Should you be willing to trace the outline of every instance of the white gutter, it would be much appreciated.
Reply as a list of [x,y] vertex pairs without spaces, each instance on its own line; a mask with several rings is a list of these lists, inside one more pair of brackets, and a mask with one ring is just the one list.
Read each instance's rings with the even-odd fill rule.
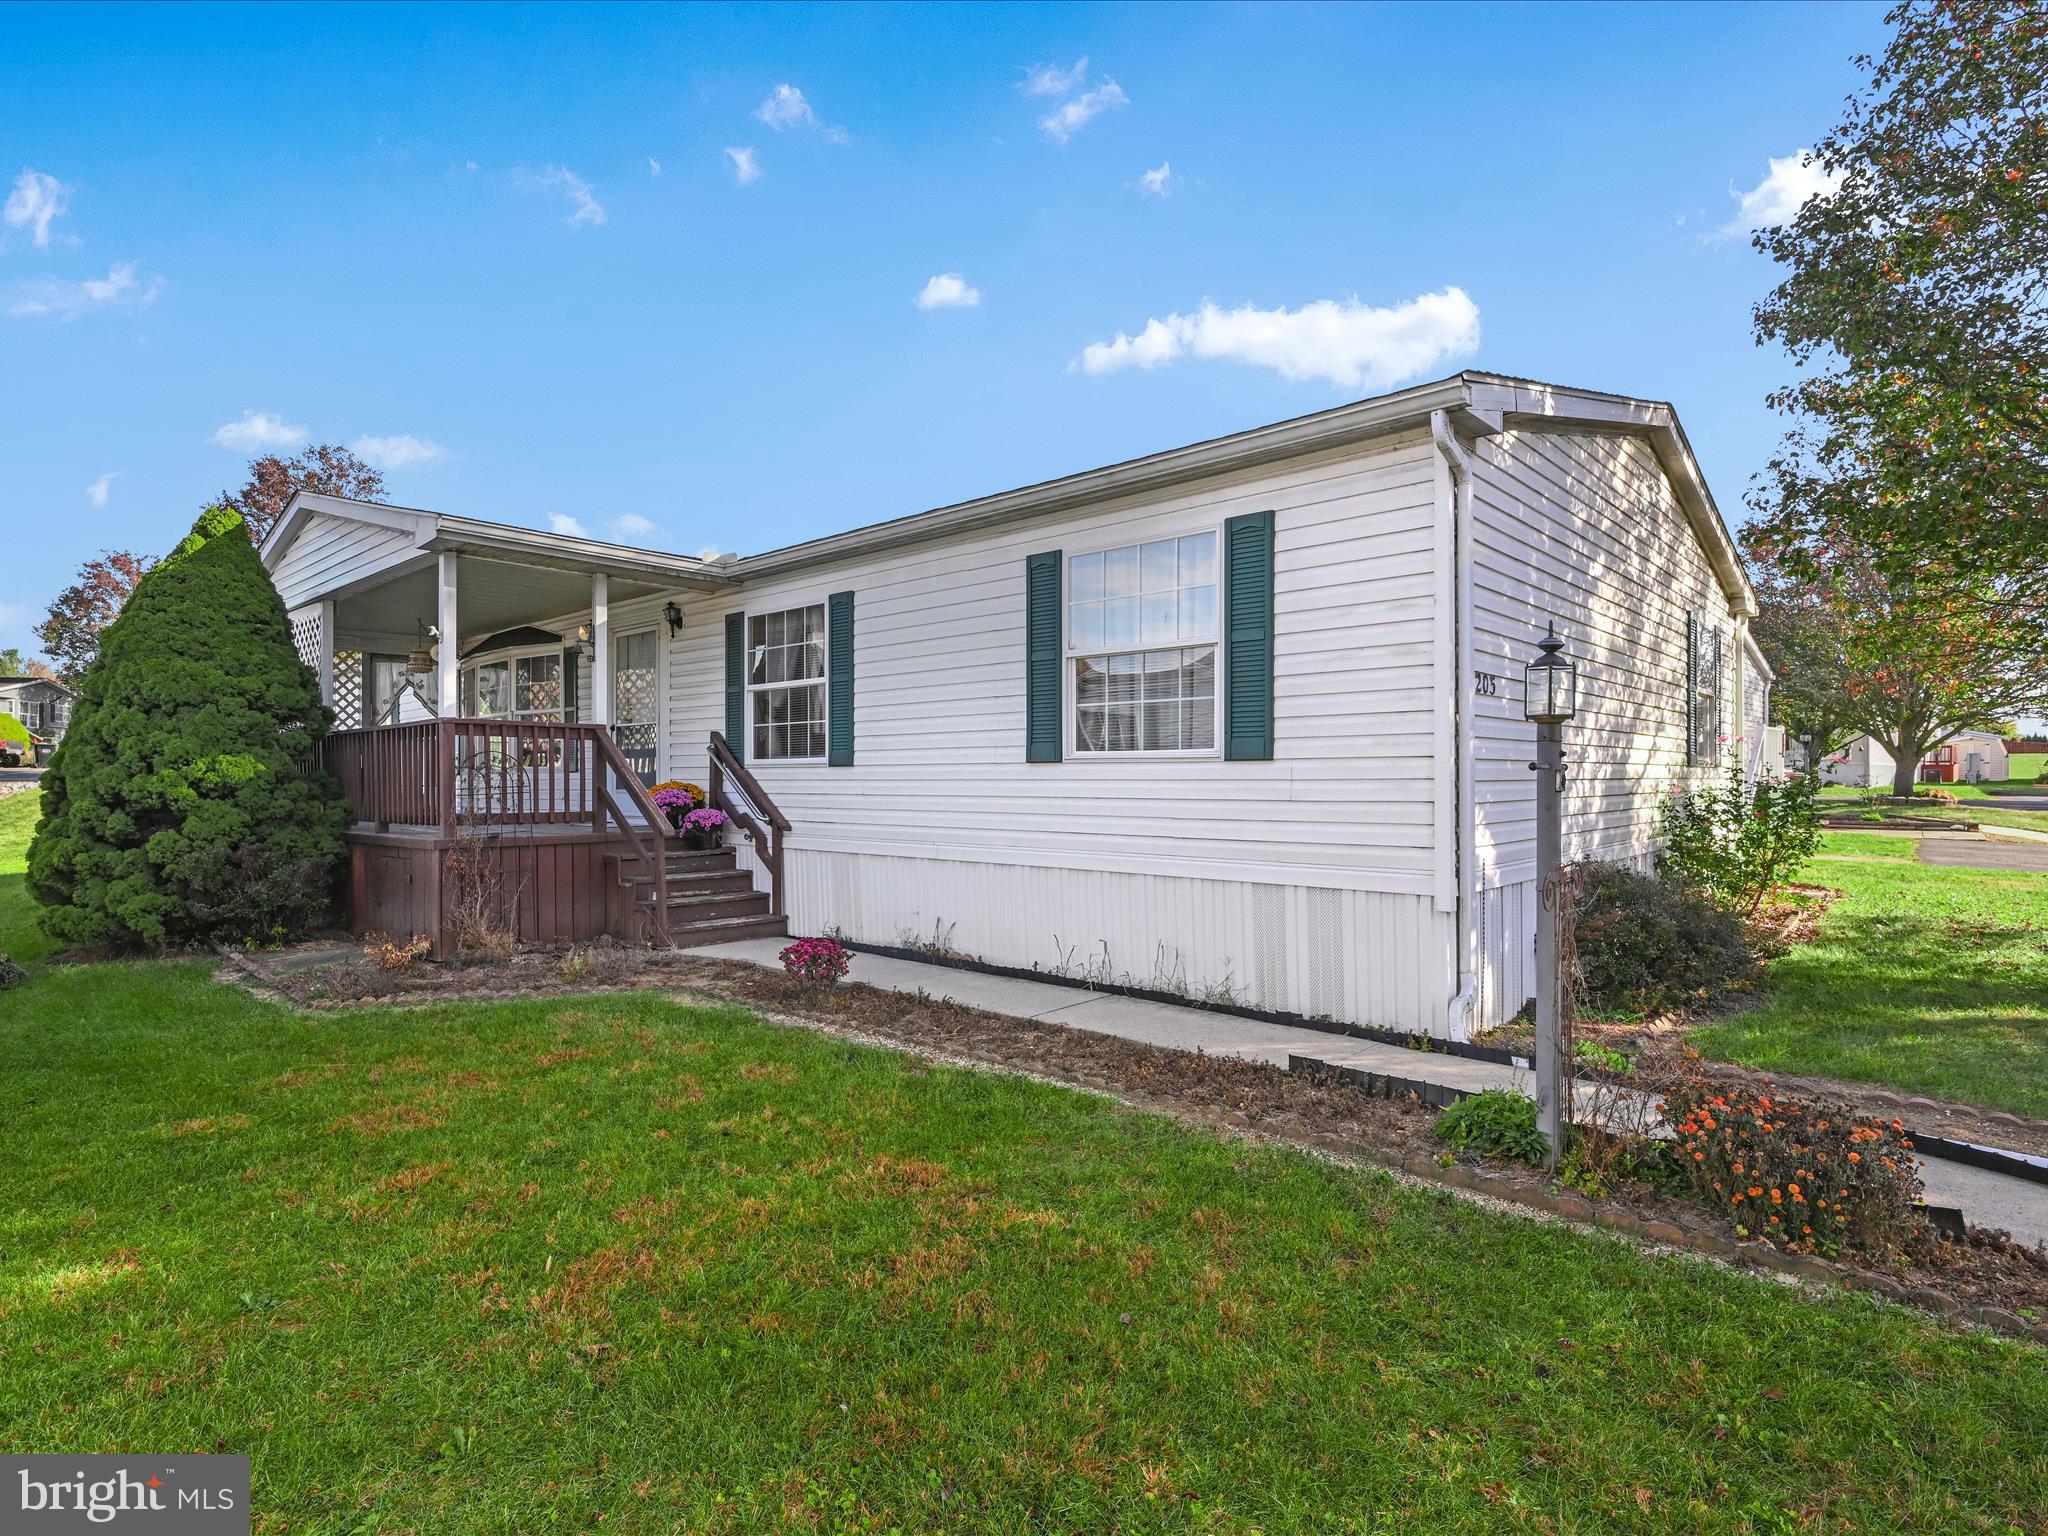
[[1474,787],[1475,730],[1466,702],[1475,670],[1470,619],[1472,608],[1472,479],[1470,463],[1442,408],[1430,412],[1431,437],[1450,474],[1452,485],[1453,624],[1456,673],[1452,689],[1455,748],[1455,840],[1453,850],[1459,957],[1458,991],[1448,1003],[1445,1022],[1450,1039],[1470,1040],[1478,1002],[1477,868]]

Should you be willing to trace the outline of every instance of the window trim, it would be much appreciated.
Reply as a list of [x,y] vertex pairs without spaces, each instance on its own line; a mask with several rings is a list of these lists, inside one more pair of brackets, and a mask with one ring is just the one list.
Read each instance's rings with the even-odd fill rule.
[[[1726,654],[1723,633],[1708,610],[1698,608],[1688,615],[1684,710],[1686,767],[1713,768],[1721,765],[1724,745],[1722,724],[1726,681]],[[1711,678],[1707,667],[1711,657]]]
[[[1062,713],[1062,762],[1193,762],[1224,759],[1223,671],[1227,620],[1224,610],[1224,528],[1219,521],[1103,544],[1090,544],[1062,552],[1060,605],[1059,609]],[[1209,641],[1176,641],[1082,650],[1073,648],[1068,614],[1073,603],[1072,563],[1078,559],[1165,540],[1192,537],[1206,533],[1215,540],[1216,615],[1214,633]],[[1078,703],[1074,661],[1088,655],[1122,655],[1197,648],[1207,644],[1214,652],[1216,674],[1211,748],[1138,749],[1119,751],[1084,751],[1077,746]]]
[[[831,657],[828,596],[822,592],[792,601],[773,600],[773,606],[745,608],[741,656],[747,739],[743,759],[749,767],[789,765],[826,767],[830,752],[830,693],[829,688]],[[813,607],[819,611],[823,667],[818,678],[758,684],[751,681],[751,632],[754,619]],[[816,756],[763,756],[754,751],[756,726],[755,699],[759,692],[812,685],[819,688],[822,705],[819,723],[824,735],[824,749]]]
[[[510,680],[515,700],[517,684],[516,664],[518,660],[542,656],[562,657],[565,650],[573,647],[572,640],[553,644],[509,647],[482,653],[463,659],[458,665],[457,692],[458,718],[472,718],[460,715],[461,702],[465,694],[465,680],[484,666],[505,662],[511,666]],[[495,720],[553,724],[575,722],[553,721],[533,712],[521,713],[514,709],[497,716],[479,717]],[[566,663],[562,663],[561,682],[564,688],[563,704],[556,713],[567,716],[566,679]]]

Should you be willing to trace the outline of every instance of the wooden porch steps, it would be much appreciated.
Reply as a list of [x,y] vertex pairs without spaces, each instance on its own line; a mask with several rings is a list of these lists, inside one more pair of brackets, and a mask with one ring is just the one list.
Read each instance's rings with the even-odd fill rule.
[[[672,948],[685,948],[749,938],[787,936],[787,919],[772,912],[770,896],[755,888],[752,874],[738,868],[734,850],[693,851],[673,848],[666,851],[667,916]],[[619,883],[626,888],[636,911],[651,914],[654,896],[652,875],[622,859],[616,867]]]

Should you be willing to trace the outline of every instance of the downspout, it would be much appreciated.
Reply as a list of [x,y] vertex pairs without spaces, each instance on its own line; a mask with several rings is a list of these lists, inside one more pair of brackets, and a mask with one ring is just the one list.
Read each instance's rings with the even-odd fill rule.
[[1448,469],[1452,485],[1454,598],[1452,619],[1457,670],[1451,687],[1455,754],[1455,845],[1453,850],[1459,954],[1458,991],[1448,1004],[1445,1024],[1450,1039],[1468,1041],[1473,1033],[1479,998],[1476,827],[1474,799],[1474,723],[1466,704],[1474,672],[1471,623],[1472,476],[1470,462],[1451,427],[1446,410],[1431,411],[1431,436]]

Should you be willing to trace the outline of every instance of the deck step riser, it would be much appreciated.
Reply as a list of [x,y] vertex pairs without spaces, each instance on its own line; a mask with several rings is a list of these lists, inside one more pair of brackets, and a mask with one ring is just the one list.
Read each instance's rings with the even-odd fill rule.
[[680,949],[758,938],[787,938],[787,919],[780,917],[764,917],[757,920],[699,927],[672,926],[670,947]]
[[668,904],[669,923],[672,929],[683,924],[770,915],[767,896],[757,893],[742,893],[735,896],[673,900]]
[[[670,897],[752,892],[755,888],[752,877],[743,872],[728,871],[714,874],[670,874],[667,881],[667,890]],[[643,896],[652,890],[652,877],[644,873],[626,874],[622,879],[623,884],[634,889],[637,896]]]

